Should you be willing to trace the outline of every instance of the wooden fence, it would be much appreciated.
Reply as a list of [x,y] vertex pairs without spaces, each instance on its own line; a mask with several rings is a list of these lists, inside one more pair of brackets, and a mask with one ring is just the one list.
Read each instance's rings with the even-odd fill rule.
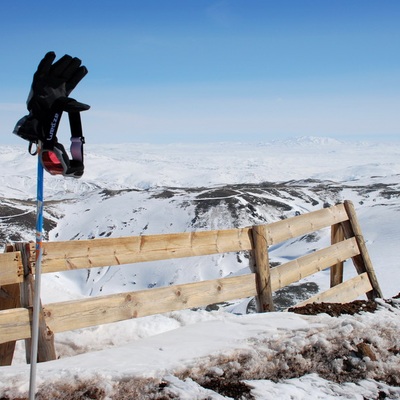
[[[382,296],[352,203],[346,200],[345,203],[269,224],[237,229],[205,231],[170,234],[58,242],[47,242],[43,243],[42,273],[46,273],[117,265],[230,252],[251,251],[254,263],[249,274],[178,285],[48,304],[43,305],[40,315],[40,327],[38,361],[55,360],[54,334],[60,332],[210,304],[255,296],[258,312],[272,311],[274,307],[272,297],[273,292],[319,271],[331,268],[330,289],[311,298],[301,304],[313,302],[349,302],[364,294],[370,299]],[[34,259],[34,245],[29,243],[18,243],[7,246],[5,254],[0,254],[0,311],[0,347],[0,365],[9,365],[12,360],[16,340],[25,339],[27,359],[29,363],[32,312]],[[331,226],[331,245],[270,269],[268,248],[278,243],[314,232]],[[355,277],[343,283],[343,261],[352,259],[357,272]]]

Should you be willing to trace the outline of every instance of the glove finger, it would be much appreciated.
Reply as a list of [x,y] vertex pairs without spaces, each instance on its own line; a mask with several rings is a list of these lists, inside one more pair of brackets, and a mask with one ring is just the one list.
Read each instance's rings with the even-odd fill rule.
[[76,58],[73,58],[62,73],[62,77],[67,81],[72,77],[81,64],[81,60],[80,59],[75,57]]
[[88,72],[87,68],[84,66],[80,66],[70,78],[66,83],[66,87],[67,95],[69,95],[76,86],[83,78]]
[[35,75],[37,74],[38,75],[47,74],[49,71],[55,58],[56,58],[56,54],[55,53],[51,51],[52,52],[48,52],[40,62],[39,64],[36,72]]
[[72,57],[68,55],[65,55],[62,57],[52,65],[49,72],[55,77],[63,77],[63,73],[72,61]]
[[55,101],[53,110],[56,111],[77,112],[85,111],[91,108],[88,104],[81,103],[72,98],[66,97],[60,97]]
[[90,106],[86,104],[82,103],[79,102],[74,99],[69,99],[69,101],[65,104],[64,109],[64,111],[69,112],[78,112],[85,111],[91,108],[90,107]]

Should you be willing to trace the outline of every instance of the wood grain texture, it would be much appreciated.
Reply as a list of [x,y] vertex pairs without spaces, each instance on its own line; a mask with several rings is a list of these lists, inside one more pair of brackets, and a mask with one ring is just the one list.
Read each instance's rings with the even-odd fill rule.
[[17,283],[21,283],[23,280],[23,267],[21,258],[21,254],[18,250],[14,252],[0,253],[0,286],[12,284]]
[[360,253],[357,244],[355,237],[316,251],[276,267],[271,270],[271,274],[272,290],[275,291],[298,281],[317,272],[321,271]]
[[44,312],[47,324],[53,332],[58,332],[99,325],[134,318],[174,311],[257,295],[256,294],[254,273],[246,275],[165,287],[144,290],[135,292],[123,293],[67,302],[49,304],[44,306]]
[[326,303],[345,303],[350,302],[356,299],[360,296],[370,291],[372,287],[368,277],[367,273],[363,273],[352,278],[328,290],[310,298],[307,300],[296,305],[295,307],[300,307],[308,304],[325,302]]

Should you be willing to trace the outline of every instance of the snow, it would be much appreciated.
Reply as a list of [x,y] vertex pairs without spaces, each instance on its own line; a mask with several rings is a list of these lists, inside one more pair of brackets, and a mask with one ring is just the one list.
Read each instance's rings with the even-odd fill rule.
[[[299,373],[307,369],[310,360],[306,358],[304,350],[313,347],[318,348],[327,358],[339,348],[341,352],[347,346],[353,347],[362,338],[368,338],[378,353],[388,348],[384,342],[388,335],[395,336],[400,326],[398,308],[383,309],[374,314],[362,313],[354,317],[345,316],[333,318],[323,314],[317,317],[304,316],[290,313],[280,313],[235,315],[224,312],[200,312],[186,311],[161,317],[143,318],[143,324],[157,329],[161,325],[168,326],[167,332],[155,334],[149,329],[145,337],[103,350],[96,351],[38,365],[38,384],[55,388],[61,382],[75,385],[77,377],[80,381],[93,381],[112,398],[115,385],[131,378],[136,378],[136,384],[150,385],[148,379],[171,382],[170,393],[185,390],[187,398],[201,398],[194,394],[202,389],[192,380],[208,374],[219,376],[232,373],[232,368],[243,369],[242,365],[231,360],[246,359],[244,377],[255,389],[252,394],[258,399],[286,398],[301,399],[311,394],[316,398],[339,398],[367,398],[381,390],[400,397],[400,387],[391,387],[368,378],[355,383],[333,383],[315,374],[306,374],[300,378],[283,379],[276,382],[264,379],[250,380],[245,376],[278,376],[280,370],[284,377],[293,358],[297,359],[295,364]],[[0,386],[4,395],[22,396],[29,387],[27,380],[28,366],[2,367],[2,380]],[[398,372],[398,358],[393,358],[378,368],[367,358],[357,360],[365,370],[365,375],[373,377],[381,367],[394,373]],[[342,359],[336,353],[338,365],[327,365],[323,373],[329,376],[340,370]],[[101,327],[92,329],[92,338],[97,341]],[[183,378],[188,369],[193,377],[188,381]],[[315,356],[318,370],[320,355],[316,349]],[[80,344],[80,333],[75,333],[75,343]],[[175,324],[164,324],[169,320],[175,320]],[[119,334],[112,328],[109,334]],[[158,324],[154,323],[154,319],[159,319]],[[123,328],[120,334],[125,335]]]
[[[97,186],[112,189],[133,188],[142,189],[165,186],[180,187],[204,187],[223,184],[252,183],[307,179],[322,179],[340,182],[354,181],[362,177],[378,176],[385,182],[400,171],[400,146],[395,143],[349,143],[316,138],[301,138],[296,141],[257,143],[174,144],[160,145],[141,143],[132,143],[112,145],[86,145],[84,177],[80,180],[69,180],[47,177],[51,184],[46,186],[46,194],[56,197],[58,193],[64,197],[66,192],[76,194],[81,192],[87,187]],[[36,196],[36,159],[28,154],[24,146],[4,146],[0,150],[3,174],[1,178],[0,195],[11,194],[16,197],[25,196],[28,191],[32,198]]]
[[[182,391],[187,395],[173,398],[225,398],[221,397],[204,397],[203,389],[193,381],[205,375],[226,376],[236,367],[240,372],[245,366],[244,378],[254,389],[251,393],[258,399],[286,398],[301,399],[312,394],[313,398],[374,398],[380,390],[395,397],[400,396],[400,387],[391,387],[373,379],[375,373],[379,375],[379,369],[383,368],[394,374],[398,372],[398,357],[389,357],[377,366],[367,358],[357,360],[368,378],[352,383],[339,384],[320,377],[315,373],[302,375],[302,371],[308,369],[310,361],[305,354],[305,349],[315,348],[315,368],[327,376],[340,372],[342,360],[339,353],[348,346],[352,348],[364,337],[373,344],[380,358],[384,358],[385,340],[393,341],[400,326],[398,308],[382,309],[374,314],[362,313],[354,317],[345,316],[333,318],[323,314],[317,317],[304,316],[290,313],[280,313],[236,315],[223,312],[186,311],[134,321],[134,325],[143,323],[149,329],[141,339],[127,341],[115,347],[110,344],[108,349],[96,351],[38,365],[38,386],[45,385],[55,391],[60,382],[75,386],[76,380],[96,383],[106,394],[107,398],[112,398],[119,383],[135,378],[135,385],[152,385],[150,379],[156,382],[166,381],[171,383],[169,391],[175,395]],[[2,367],[2,378],[0,386],[3,396],[22,396],[28,389],[28,366]],[[92,329],[91,336],[95,342],[104,334],[104,326]],[[296,365],[299,377],[288,379],[284,375],[290,375],[289,365]],[[108,333],[110,338],[117,334],[125,335],[126,322],[118,331],[111,328]],[[246,377],[279,376],[280,372],[284,378],[279,380],[251,379]],[[87,339],[77,332],[74,343],[84,345]],[[336,356],[337,365],[321,358],[321,354],[326,358]],[[169,330],[155,334],[161,325]],[[191,374],[190,380],[184,377],[188,370]],[[398,338],[395,346],[400,344]]]
[[[208,399],[231,398],[204,385],[218,377],[220,381],[235,382],[242,381],[248,384],[254,399],[350,399],[399,398],[400,324],[399,300],[393,300],[392,305],[379,300],[379,311],[335,318],[326,315],[306,316],[284,312],[261,314],[243,314],[247,303],[238,303],[215,311],[185,310],[74,331],[55,334],[58,360],[39,364],[37,384],[41,398],[65,398],[66,393],[81,393],[81,398],[123,399],[128,398],[151,398]],[[163,209],[147,194],[173,187],[182,199],[189,198],[187,188],[207,188],[228,184],[296,181],[312,179],[346,187],[339,196],[354,201],[370,255],[385,296],[392,297],[398,293],[400,272],[397,253],[400,217],[398,195],[387,196],[376,190],[359,197],[357,186],[385,184],[396,190],[400,183],[400,143],[346,143],[330,139],[300,138],[292,141],[254,144],[247,143],[179,144],[161,146],[145,144],[107,145],[87,145],[85,176],[78,181],[46,176],[46,200],[64,200],[54,212],[67,214],[69,218],[60,218],[56,229],[50,233],[52,240],[66,240],[78,235],[98,237],[105,232],[120,235],[187,230],[186,218],[173,202],[163,204]],[[42,297],[44,303],[125,290],[120,284],[131,279],[120,268],[111,278],[92,270],[93,281],[88,287],[77,271],[68,275],[50,275],[43,278]],[[168,284],[167,273],[173,275],[176,283],[198,279],[211,279],[217,274],[242,273],[243,263],[231,270],[229,258],[215,260],[214,256],[206,262],[195,259],[193,269],[184,270],[179,262],[139,264],[134,288],[140,289],[154,281],[157,285]],[[0,199],[35,199],[35,158],[28,155],[24,147],[0,147]],[[13,366],[0,367],[0,398],[20,398],[27,395],[29,383],[29,366],[25,364],[24,345],[22,341],[17,344]],[[313,250],[314,245],[300,240],[273,249],[274,260],[283,260]],[[368,342],[377,358],[377,362],[359,354],[357,345]],[[307,212],[321,207],[297,200],[292,211]],[[130,191],[105,200],[98,192],[103,189]],[[211,229],[219,229],[226,222],[222,216],[213,216]],[[329,283],[326,276],[314,280],[323,291]],[[217,263],[220,270],[213,272],[206,265]],[[320,242],[329,241],[328,233],[321,232]],[[137,212],[139,207],[148,208],[150,214]],[[382,378],[393,376],[391,385]],[[163,214],[168,214],[171,222],[167,224]],[[193,212],[189,206],[185,212]]]

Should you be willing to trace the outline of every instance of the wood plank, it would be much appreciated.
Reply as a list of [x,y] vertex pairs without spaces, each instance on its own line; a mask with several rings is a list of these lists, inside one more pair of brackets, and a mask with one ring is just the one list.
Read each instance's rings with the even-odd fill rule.
[[[345,208],[349,217],[349,221],[355,236],[358,244],[363,265],[362,267],[367,273],[372,286],[372,289],[368,296],[369,299],[382,298],[383,296],[380,286],[373,267],[361,229],[355,210],[353,203],[347,200],[344,203]],[[360,261],[360,259],[353,259],[355,263]]]
[[[206,255],[229,252],[252,250],[252,239],[251,228],[234,229],[213,231],[203,231],[183,233],[114,238],[59,242],[43,242],[43,250],[42,269],[43,273],[132,263],[161,260],[176,258]],[[342,221],[348,218],[343,205],[335,206],[274,223],[267,225],[267,231],[269,239],[269,245],[297,236],[312,232]]]
[[238,229],[155,235],[74,241],[60,242],[49,242],[43,243],[43,250],[42,269],[43,273],[85,268],[98,267],[133,263],[213,254],[237,251],[250,250],[252,246],[250,235],[251,228]]
[[345,303],[350,302],[356,299],[360,296],[368,292],[373,288],[368,277],[367,273],[363,273],[363,274],[355,276],[355,277],[344,282],[328,290],[310,298],[296,305],[295,307],[300,307],[308,304],[325,302],[326,303]]
[[359,254],[359,250],[355,237],[316,251],[271,269],[271,281],[272,291],[275,291],[315,273],[330,267],[338,262],[340,262]]
[[252,232],[253,236],[254,250],[253,252],[255,263],[256,284],[257,292],[256,303],[258,312],[274,311],[274,307],[271,286],[270,266],[269,263],[267,239],[266,225],[260,225],[258,226],[254,226]]
[[[35,289],[34,278],[32,274],[32,255],[33,243],[20,242],[15,244],[16,250],[21,251],[22,262],[24,269],[24,274],[25,276],[24,281],[21,285],[21,306],[32,311],[33,307],[34,291]],[[53,360],[57,359],[54,343],[54,334],[47,328],[45,321],[40,300],[38,341],[37,361],[41,362]],[[25,340],[26,359],[28,364],[31,362],[31,342],[30,338]]]
[[[20,300],[20,284],[16,283],[10,285],[0,286],[0,310],[5,310],[19,308],[21,307]],[[11,365],[14,353],[16,342],[12,341],[0,344],[0,366]]]
[[[343,282],[343,277],[344,265],[343,261],[339,261],[331,267],[330,274],[330,287],[335,286]],[[336,224],[331,226],[331,243],[334,244],[340,242],[344,240],[344,234],[343,229],[341,224]]]
[[0,343],[4,343],[17,340],[29,338],[31,337],[30,318],[29,314],[29,310],[24,308],[17,308],[13,309],[0,311]]
[[267,225],[268,241],[268,245],[273,245],[292,238],[303,235],[325,228],[349,219],[343,204],[338,205],[312,212],[276,222]]
[[[0,282],[0,310],[5,310],[17,308],[21,308],[20,299],[20,285],[17,281],[17,283],[8,284],[2,286]],[[2,343],[0,345],[0,366],[6,366],[11,365],[17,341],[13,340],[8,342]],[[15,248],[10,244],[6,244],[5,249],[5,253],[15,253]],[[4,271],[11,263],[7,263],[7,267],[3,264],[0,265],[0,273]],[[18,252],[18,263],[22,268],[21,256]],[[0,254],[0,259],[4,260],[8,258],[3,254]],[[1,277],[0,280],[1,283]]]
[[[362,274],[362,273],[366,272],[365,266],[361,254],[358,255],[352,258],[353,264],[358,274]],[[350,238],[355,237],[355,235],[352,227],[350,221],[345,221],[341,223],[342,229],[344,233],[345,238]]]
[[21,283],[23,280],[23,268],[20,251],[4,253],[0,253],[0,286],[12,284],[17,283]]
[[140,317],[195,307],[252,296],[256,295],[254,274],[239,276],[179,285],[118,294],[80,300],[48,304],[44,306],[46,321],[51,330],[55,333],[65,331],[114,322]]

